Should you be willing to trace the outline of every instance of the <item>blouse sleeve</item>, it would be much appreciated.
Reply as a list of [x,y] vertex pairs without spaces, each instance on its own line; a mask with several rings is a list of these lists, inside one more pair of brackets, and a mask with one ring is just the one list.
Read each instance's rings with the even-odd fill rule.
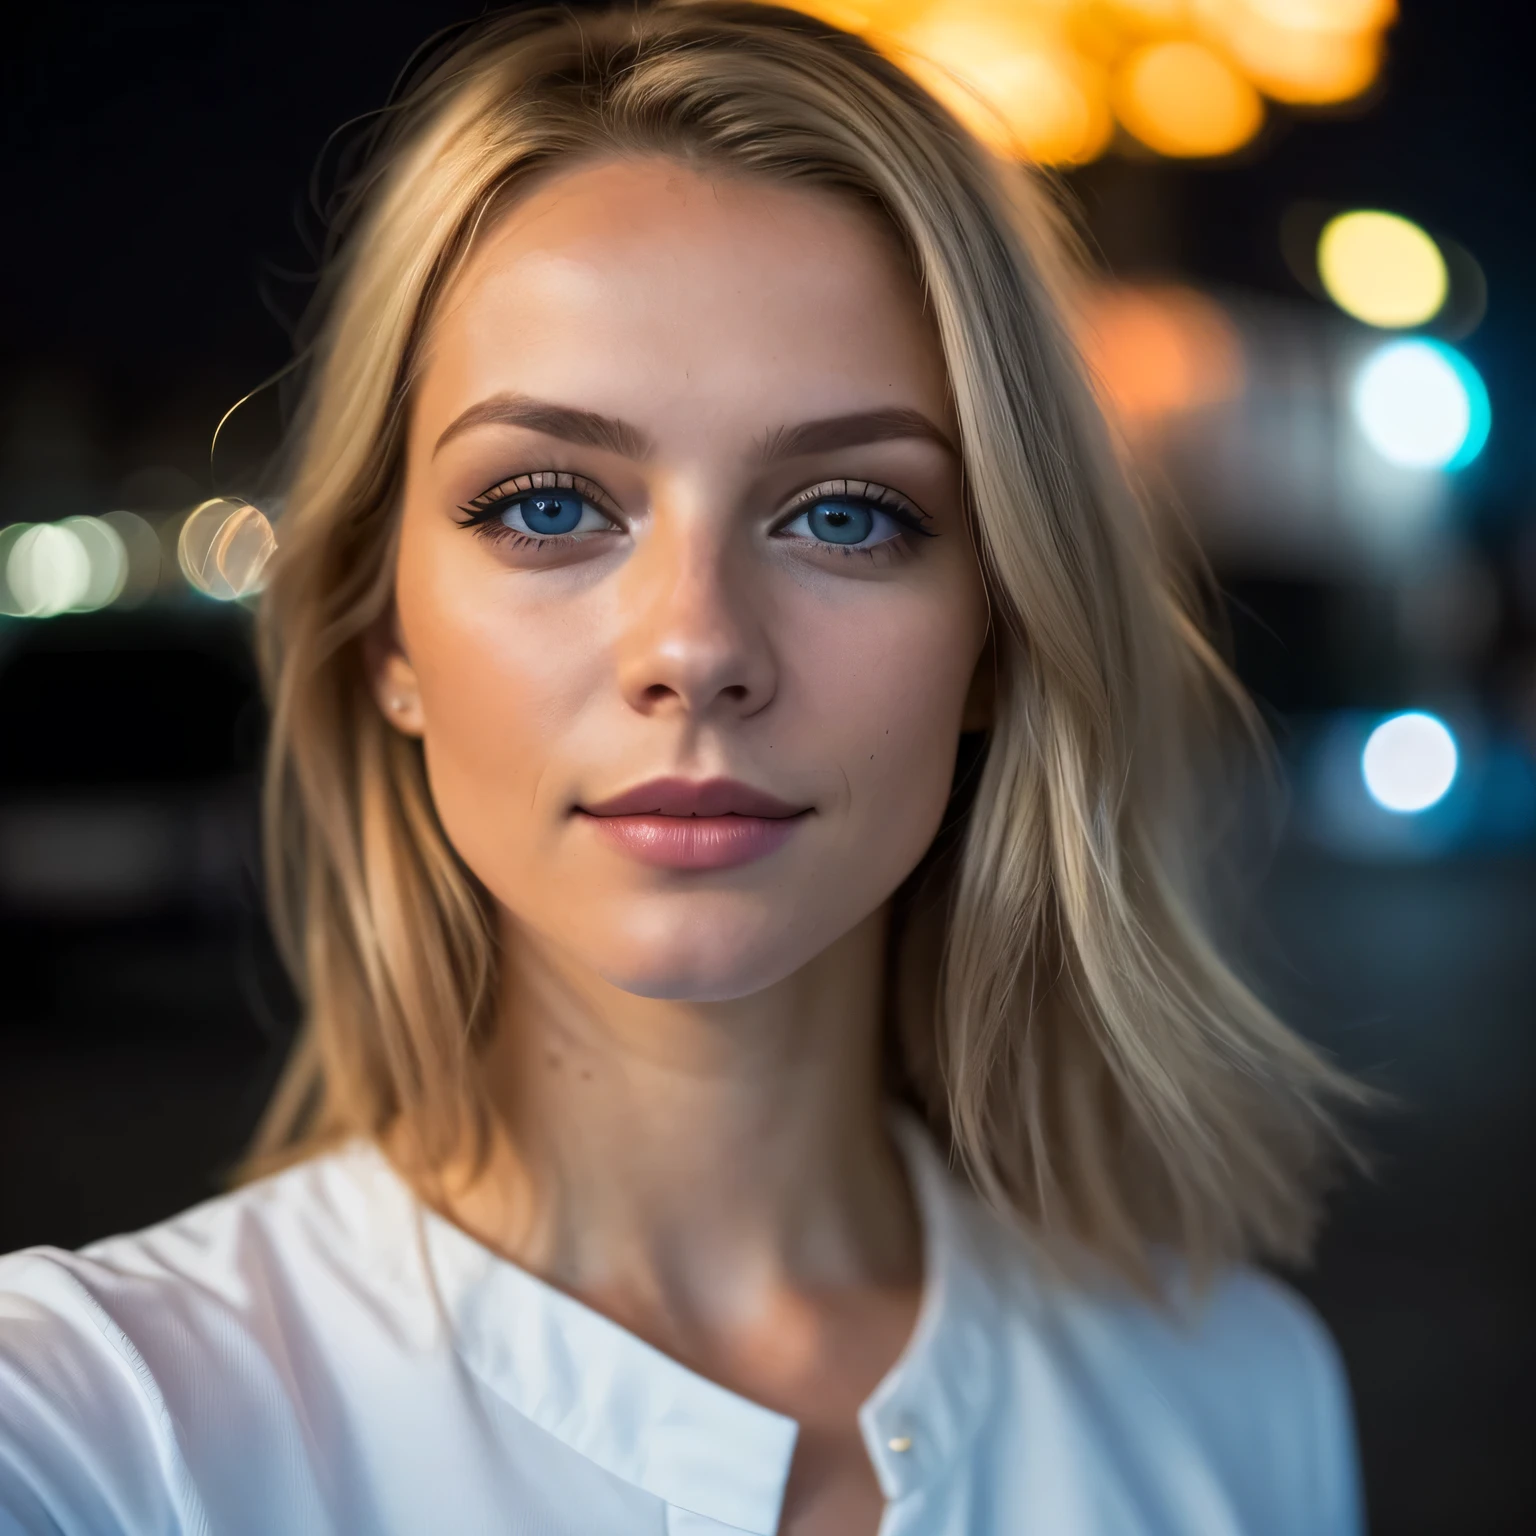
[[172,1425],[147,1370],[129,1341],[59,1257],[37,1250],[0,1259],[0,1536],[46,1536],[86,1531],[95,1536],[200,1535],[207,1527],[175,1490],[180,1459]]
[[1336,1344],[1320,1320],[1308,1310],[1303,1314],[1304,1334],[1302,1351],[1307,1362],[1311,1421],[1312,1471],[1312,1517],[1306,1528],[1323,1536],[1363,1536],[1365,1525],[1355,1430],[1346,1373]]

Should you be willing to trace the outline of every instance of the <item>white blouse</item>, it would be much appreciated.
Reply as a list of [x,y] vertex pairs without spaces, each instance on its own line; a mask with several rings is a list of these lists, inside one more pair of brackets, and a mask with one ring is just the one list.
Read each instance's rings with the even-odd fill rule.
[[[361,1142],[194,1209],[169,1223],[72,1253],[39,1248],[0,1259],[0,1536],[276,1536],[470,1536],[697,1536],[776,1531],[797,1425],[695,1374],[589,1308],[497,1256],[421,1204],[375,1148]],[[905,1351],[859,1413],[864,1441],[888,1503],[880,1536],[1133,1536],[1347,1536],[1362,1529],[1347,1394],[1336,1351],[1318,1320],[1286,1289],[1252,1271],[1234,1271],[1177,1319],[1136,1301],[1055,1287],[1032,1270],[1024,1245],[953,1180],[923,1132],[902,1131],[924,1227],[927,1275],[918,1325]]]

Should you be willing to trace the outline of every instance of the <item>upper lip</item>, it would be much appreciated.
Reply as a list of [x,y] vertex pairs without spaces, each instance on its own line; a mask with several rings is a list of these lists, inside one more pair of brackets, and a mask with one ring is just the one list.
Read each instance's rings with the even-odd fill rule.
[[581,805],[577,808],[597,817],[656,814],[683,817],[735,815],[786,819],[800,814],[809,807],[791,805],[764,791],[730,778],[715,778],[697,781],[674,777],[649,780],[602,801]]

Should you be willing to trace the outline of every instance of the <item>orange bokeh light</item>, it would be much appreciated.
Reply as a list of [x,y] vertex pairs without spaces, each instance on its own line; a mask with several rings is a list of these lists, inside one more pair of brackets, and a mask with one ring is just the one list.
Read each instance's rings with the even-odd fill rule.
[[891,18],[896,8],[878,0],[809,0],[791,0],[794,9],[845,30],[861,34],[891,24]]
[[[1380,74],[1382,43],[1380,32],[1371,26],[1349,29],[1306,24],[1286,24],[1275,18],[1284,12],[1278,0],[1266,0],[1262,10],[1259,0],[1201,0],[1201,9],[1209,34],[1260,89],[1275,100],[1298,105],[1323,105],[1347,101],[1364,93]],[[1342,8],[1341,14],[1365,14],[1357,4]],[[1297,10],[1304,15],[1319,10],[1315,5]]]
[[1282,28],[1339,33],[1384,29],[1397,18],[1397,0],[1236,0],[1237,5],[1258,17]]
[[1133,137],[1160,154],[1181,158],[1229,154],[1257,135],[1264,118],[1263,97],[1298,106],[1320,106],[1358,99],[1381,75],[1384,31],[1397,19],[1398,0],[788,0],[806,12],[862,35],[905,67],[995,151],[1048,164],[1073,165],[1097,158],[1112,142],[1116,117]]
[[1115,82],[1115,108],[1120,121],[1137,139],[1158,152],[1172,157],[1209,157],[1230,153],[1251,140],[1263,125],[1264,111],[1261,99],[1251,84],[1212,49],[1192,41],[1167,41],[1141,47],[1124,62]]
[[1241,341],[1235,326],[1219,304],[1190,288],[1172,285],[1153,287],[1107,286],[1096,291],[1084,308],[1078,343],[1105,404],[1134,433],[1171,417],[1217,404],[1242,392],[1245,373]]
[[973,132],[997,151],[1047,164],[1083,163],[1100,155],[1114,131],[1104,70],[1074,51],[1055,30],[990,6],[949,5],[901,32],[896,42],[897,59]]

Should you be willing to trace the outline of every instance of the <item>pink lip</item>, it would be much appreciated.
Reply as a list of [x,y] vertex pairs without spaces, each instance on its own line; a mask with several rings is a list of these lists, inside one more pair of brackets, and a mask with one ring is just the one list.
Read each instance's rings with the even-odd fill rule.
[[764,857],[784,844],[810,808],[794,806],[753,787],[728,779],[705,780],[657,779],[577,810],[591,821],[600,834],[640,862],[663,868],[703,870],[733,867]]

